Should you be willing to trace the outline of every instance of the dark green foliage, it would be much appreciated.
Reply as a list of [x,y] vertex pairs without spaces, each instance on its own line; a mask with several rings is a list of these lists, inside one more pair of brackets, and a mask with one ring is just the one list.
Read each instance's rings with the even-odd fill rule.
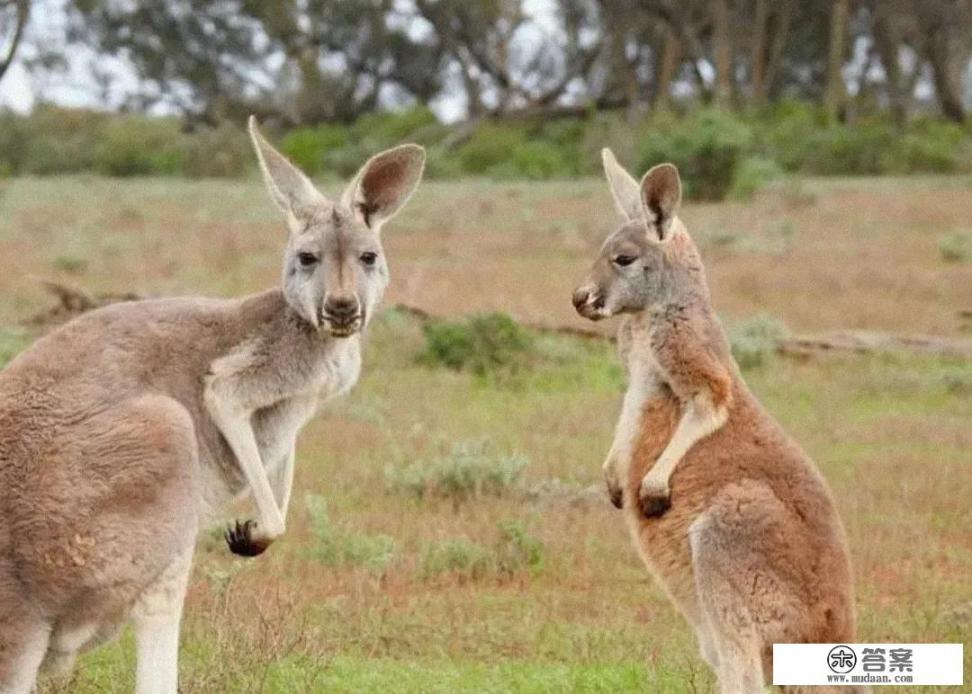
[[186,156],[186,142],[175,120],[163,119],[130,118],[126,119],[112,119],[105,122],[94,150],[94,167],[97,172],[111,176],[127,176],[157,174],[166,175],[179,174],[185,170]]
[[[661,112],[631,123],[614,111],[560,119],[484,120],[474,127],[444,125],[423,105],[396,112],[372,112],[351,123],[329,122],[270,135],[284,153],[309,174],[349,178],[371,155],[404,142],[420,143],[428,149],[427,178],[482,176],[499,179],[545,180],[601,175],[600,149],[609,145],[637,179],[653,165],[669,160],[680,168],[686,198],[717,200],[729,196],[744,200],[788,172],[821,175],[863,175],[972,172],[972,140],[966,127],[925,117],[900,126],[884,116],[867,117],[850,124],[832,121],[817,105],[796,101],[784,101],[743,115],[706,108],[681,114]],[[240,118],[215,127],[184,130],[176,119],[59,108],[44,105],[28,117],[0,111],[0,173],[41,175],[93,171],[114,176],[145,175],[238,176],[254,170],[254,158]]]
[[638,175],[659,162],[672,162],[679,168],[686,197],[710,200],[722,200],[732,188],[739,167],[752,145],[752,135],[750,127],[731,114],[714,110],[704,110],[689,118],[681,119],[665,129],[648,129],[640,141],[638,164],[635,168]]
[[242,130],[226,122],[216,128],[200,128],[190,133],[184,132],[177,119],[112,114],[80,109],[70,109],[42,106],[29,116],[19,116],[8,112],[0,113],[0,168],[12,174],[48,175],[92,171],[111,176],[163,175],[212,176],[239,176],[252,167],[252,154],[248,140]]
[[522,367],[530,353],[533,341],[531,335],[508,315],[499,313],[473,315],[460,322],[434,321],[422,326],[426,341],[426,348],[419,358],[421,362],[433,366],[443,366],[457,370],[468,370],[478,375],[485,375],[500,371],[514,371]]

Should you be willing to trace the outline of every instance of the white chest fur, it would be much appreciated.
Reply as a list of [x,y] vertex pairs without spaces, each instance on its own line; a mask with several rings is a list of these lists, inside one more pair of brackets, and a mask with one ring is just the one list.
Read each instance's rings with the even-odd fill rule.
[[659,393],[665,382],[665,375],[653,354],[647,330],[629,320],[619,331],[619,354],[628,376],[628,386],[625,393],[610,455],[623,471],[627,469],[640,430],[644,406],[653,397]]
[[265,466],[271,469],[279,465],[295,445],[297,434],[314,415],[321,404],[333,398],[348,393],[360,377],[361,363],[359,340],[355,337],[333,342],[329,349],[320,357],[314,371],[314,377],[304,389],[254,413],[252,424]]

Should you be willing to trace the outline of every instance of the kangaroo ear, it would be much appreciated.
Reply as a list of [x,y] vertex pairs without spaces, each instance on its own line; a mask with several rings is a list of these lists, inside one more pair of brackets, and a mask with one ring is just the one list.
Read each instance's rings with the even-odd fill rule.
[[678,170],[673,164],[665,163],[651,168],[642,179],[640,190],[641,200],[650,231],[654,231],[660,241],[666,240],[670,235],[672,221],[679,210],[681,199],[681,184]]
[[642,220],[644,216],[638,184],[634,178],[619,164],[612,151],[605,147],[602,151],[602,159],[604,171],[618,212],[628,221]]
[[369,159],[359,171],[343,193],[341,200],[343,206],[349,209],[368,227],[377,230],[403,207],[418,186],[424,170],[425,149],[417,145],[405,144],[385,151]]
[[299,218],[303,210],[329,203],[301,171],[267,142],[260,132],[255,117],[251,115],[248,122],[248,130],[256,152],[262,174],[273,201],[284,212]]

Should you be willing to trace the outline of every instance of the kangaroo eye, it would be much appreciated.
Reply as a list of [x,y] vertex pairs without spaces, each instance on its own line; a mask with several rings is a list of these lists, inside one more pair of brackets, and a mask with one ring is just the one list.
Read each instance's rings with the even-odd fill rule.
[[376,262],[378,257],[377,253],[373,252],[365,252],[360,255],[360,260],[364,265],[369,266],[373,266]]
[[316,265],[319,261],[318,257],[312,253],[303,252],[298,254],[297,258],[299,263],[303,267],[308,268]]
[[631,265],[637,258],[636,256],[628,255],[619,255],[614,258],[613,262],[619,266],[623,266],[622,267]]

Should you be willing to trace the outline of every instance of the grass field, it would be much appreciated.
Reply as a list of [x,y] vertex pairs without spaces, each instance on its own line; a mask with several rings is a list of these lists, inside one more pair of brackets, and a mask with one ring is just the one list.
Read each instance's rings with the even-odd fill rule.
[[[609,342],[534,333],[518,367],[479,374],[424,363],[425,336],[414,316],[387,310],[373,324],[359,387],[312,422],[299,440],[297,479],[288,535],[256,561],[233,558],[216,532],[202,537],[187,603],[180,667],[183,691],[707,692],[714,684],[687,629],[639,563],[621,520],[600,487],[600,463],[609,445],[624,383]],[[815,458],[832,486],[850,536],[856,576],[862,641],[972,642],[972,362],[904,354],[836,355],[806,360],[769,356],[743,373],[768,408]],[[716,304],[732,331],[762,313],[798,333],[848,328],[960,336],[972,330],[959,311],[972,309],[972,257],[943,252],[942,239],[972,234],[972,179],[932,178],[792,182],[749,203],[688,205],[682,216],[702,247]],[[50,303],[35,278],[54,278],[92,290],[230,296],[274,285],[284,230],[259,183],[74,178],[0,180],[0,361],[24,347],[33,335],[21,322]],[[393,280],[386,305],[403,301],[448,318],[497,309],[529,323],[583,326],[570,310],[569,293],[615,218],[601,181],[526,185],[471,182],[426,185],[385,233]],[[85,656],[65,692],[130,691],[134,668],[131,636]]]

